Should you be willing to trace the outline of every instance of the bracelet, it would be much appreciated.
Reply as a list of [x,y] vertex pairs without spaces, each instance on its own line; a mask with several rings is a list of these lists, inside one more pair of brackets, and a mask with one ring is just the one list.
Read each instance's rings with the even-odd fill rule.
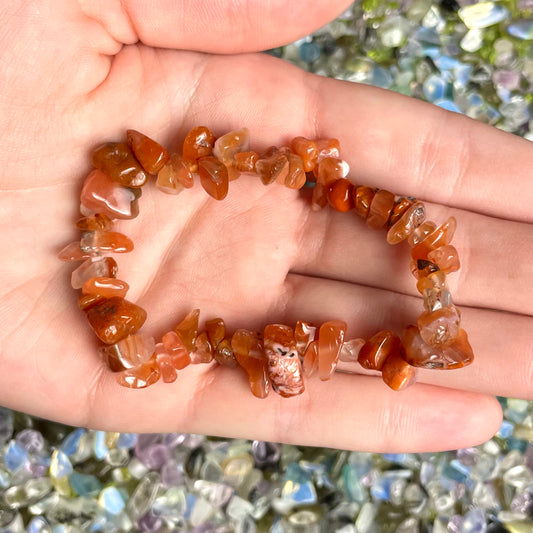
[[[339,361],[358,363],[365,369],[380,371],[384,382],[394,390],[402,390],[416,381],[416,368],[455,369],[473,362],[473,353],[465,331],[460,326],[460,313],[453,303],[446,281],[446,274],[459,270],[460,264],[456,248],[450,244],[456,227],[455,217],[450,217],[441,226],[425,219],[425,204],[410,197],[398,197],[386,190],[356,185],[348,179],[348,164],[340,158],[340,147],[337,139],[310,140],[303,137],[294,138],[288,147],[271,147],[262,154],[249,150],[249,132],[245,127],[216,138],[206,126],[192,128],[185,138],[181,154],[169,152],[154,140],[134,130],[128,130],[125,142],[109,142],[97,148],[92,155],[93,170],[86,177],[81,194],[81,218],[75,225],[81,232],[81,239],[68,245],[58,254],[63,261],[83,261],[72,273],[71,282],[73,289],[82,289],[77,302],[102,345],[99,349],[100,356],[120,385],[134,389],[148,387],[160,380],[170,384],[177,379],[177,373],[190,364],[215,362],[230,368],[240,367],[247,373],[252,393],[259,398],[266,397],[270,388],[285,398],[304,392],[304,379],[316,373],[321,380],[330,379]],[[131,219],[139,215],[138,201],[150,175],[156,175],[156,186],[165,193],[177,194],[193,186],[196,175],[207,193],[216,200],[223,200],[228,193],[228,183],[243,173],[257,175],[265,186],[277,182],[291,189],[312,188],[311,208],[317,210],[329,206],[340,212],[355,211],[371,229],[387,229],[387,242],[394,245],[406,240],[411,248],[411,270],[417,281],[417,289],[422,294],[425,308],[415,325],[407,325],[401,338],[391,330],[379,331],[369,339],[346,339],[347,322],[335,319],[316,326],[300,320],[293,326],[269,323],[262,333],[239,328],[229,337],[223,318],[206,321],[203,330],[199,329],[199,309],[193,310],[158,342],[140,330],[147,317],[146,310],[124,298],[130,286],[117,278],[118,266],[111,254],[133,251],[133,243],[126,235],[113,231],[113,219]]]

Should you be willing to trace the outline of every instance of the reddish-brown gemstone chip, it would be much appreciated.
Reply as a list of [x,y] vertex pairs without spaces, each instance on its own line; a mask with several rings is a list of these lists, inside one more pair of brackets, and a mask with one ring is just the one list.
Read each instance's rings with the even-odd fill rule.
[[78,299],[78,306],[81,310],[86,311],[95,306],[105,301],[106,298],[100,295],[94,294],[89,294],[87,295],[81,295]]
[[91,278],[98,277],[116,278],[118,270],[118,266],[115,260],[110,257],[98,257],[94,259],[87,259],[76,269],[72,272],[71,279],[71,284],[74,289],[78,289],[82,288],[85,282]]
[[111,371],[116,372],[131,368],[135,368],[148,361],[154,353],[155,343],[153,337],[141,333],[133,335],[130,335],[116,343],[100,348],[100,353],[105,363]]
[[318,371],[320,380],[329,380],[336,368],[346,332],[347,324],[343,321],[333,320],[324,323],[320,326],[318,340]]
[[445,245],[435,249],[428,253],[428,259],[436,264],[440,269],[446,273],[451,273],[460,270],[460,262],[457,249],[452,245]]
[[84,232],[80,241],[80,247],[83,251],[94,254],[99,253],[113,252],[114,253],[127,253],[132,251],[134,247],[133,242],[124,234],[116,232],[95,231],[93,232]]
[[371,370],[381,370],[387,358],[393,353],[398,350],[400,343],[400,338],[393,332],[389,330],[382,330],[371,337],[361,348],[358,357],[358,361],[363,368]]
[[425,206],[420,202],[415,202],[405,210],[401,216],[393,223],[391,217],[391,226],[387,234],[387,242],[390,244],[398,244],[407,238],[421,225],[425,218]]
[[416,369],[412,366],[408,364],[402,356],[403,352],[403,348],[401,345],[391,353],[384,363],[382,369],[382,379],[389,387],[396,391],[399,391],[404,389],[415,383],[416,379]]
[[180,370],[188,366],[191,362],[190,354],[179,335],[175,331],[171,331],[164,334],[162,338],[162,344],[165,350],[171,357],[171,362],[175,369]]
[[81,249],[79,240],[74,242],[70,243],[62,249],[60,251],[57,256],[59,260],[64,261],[77,261],[89,259],[94,257],[98,254],[92,252],[86,251]]
[[214,359],[222,366],[231,368],[235,368],[239,365],[235,357],[230,341],[228,339],[224,339],[220,342],[219,342],[214,352]]
[[184,141],[182,153],[183,159],[189,162],[194,162],[201,157],[211,156],[215,139],[215,138],[212,132],[206,126],[199,126],[192,129],[187,135]]
[[306,181],[306,177],[303,165],[303,162],[301,157],[290,152],[286,154],[289,164],[289,168],[288,173],[284,180],[281,183],[288,188],[293,189],[301,189],[304,185]]
[[224,319],[220,318],[215,318],[205,322],[205,326],[209,341],[214,348],[216,348],[220,342],[224,339],[226,331]]
[[289,172],[289,162],[287,156],[275,147],[270,147],[257,161],[255,167],[256,171],[264,185],[269,185],[275,181],[284,182]]
[[269,389],[269,384],[267,370],[267,366],[268,360],[264,352],[262,343],[259,333],[243,329],[237,329],[234,334],[231,341],[231,345],[236,359],[241,367],[245,370],[248,376],[252,393],[259,398],[264,398],[268,395]]
[[111,231],[114,225],[112,220],[106,215],[101,213],[95,213],[95,214],[79,219],[76,224],[77,228],[84,231]]
[[318,156],[318,147],[316,142],[300,136],[293,139],[290,144],[291,151],[302,158],[304,170],[308,172],[312,171],[315,167]]
[[303,368],[304,375],[307,377],[311,377],[318,369],[318,340],[313,340],[307,347],[305,351],[302,364]]
[[208,363],[213,360],[213,348],[209,340],[206,332],[201,332],[195,340],[195,347],[194,351],[190,355],[191,359],[191,363],[195,364]]
[[110,142],[102,145],[93,152],[92,160],[94,167],[100,170],[110,178],[125,187],[141,187],[147,182],[147,175],[135,157],[126,143],[116,143]]
[[371,204],[375,194],[375,189],[365,186],[353,187],[352,191],[354,203],[355,210],[357,214],[365,219],[367,218]]
[[224,164],[216,158],[212,156],[208,156],[202,157],[198,160],[198,171],[203,188],[210,196],[217,200],[223,200],[226,196],[228,192],[228,182],[229,184],[228,170]]
[[237,171],[242,172],[255,172],[256,168],[256,163],[260,156],[254,151],[247,151],[245,152],[239,152],[234,155],[234,166]]
[[352,192],[353,185],[349,179],[341,178],[333,182],[329,189],[328,195],[328,199],[331,206],[338,211],[342,212],[346,212],[354,208],[354,204]]
[[298,321],[296,324],[294,332],[297,350],[302,359],[309,344],[314,340],[317,328],[313,326],[306,322]]
[[156,174],[169,159],[169,152],[158,143],[147,136],[135,130],[127,130],[127,142],[136,158],[139,162],[145,171],[151,174]]
[[82,287],[82,294],[86,295],[91,294],[96,295],[100,295],[106,298],[111,298],[115,296],[123,298],[126,296],[129,286],[126,282],[112,277],[92,277],[85,282]]
[[316,141],[317,145],[318,152],[317,159],[317,164],[321,162],[325,158],[340,158],[340,144],[337,138],[331,138],[329,139],[320,139]]
[[194,309],[173,329],[178,334],[186,349],[190,352],[194,351],[196,338],[198,335],[198,328],[200,309]]
[[406,210],[413,204],[413,200],[403,197],[396,201],[390,215],[388,222],[389,226],[391,226],[397,222],[401,217]]
[[242,129],[230,132],[220,137],[215,141],[213,149],[213,156],[226,165],[232,165],[233,163],[235,154],[241,152],[245,152],[249,150],[249,130],[246,128],[240,128]]
[[116,374],[116,381],[122,386],[135,389],[145,388],[154,384],[160,379],[161,373],[155,356],[146,362],[137,367],[125,370]]
[[113,298],[107,299],[91,308],[87,312],[87,317],[91,326],[100,340],[107,344],[113,344],[136,332],[141,328],[145,321],[147,316],[146,311],[140,307],[120,297],[111,297]]
[[417,323],[420,335],[425,342],[430,345],[440,347],[447,346],[453,343],[458,337],[460,326],[460,313],[454,305],[450,305],[433,311],[425,311],[419,317]]
[[380,188],[375,194],[372,200],[366,221],[367,225],[368,226],[373,229],[380,229],[386,225],[394,205],[394,195],[390,192]]
[[438,227],[421,241],[412,248],[411,255],[414,260],[422,259],[423,260],[428,260],[428,254],[432,251],[438,248],[446,245],[450,243],[455,232],[456,226],[456,221],[455,217],[449,217],[442,225]]

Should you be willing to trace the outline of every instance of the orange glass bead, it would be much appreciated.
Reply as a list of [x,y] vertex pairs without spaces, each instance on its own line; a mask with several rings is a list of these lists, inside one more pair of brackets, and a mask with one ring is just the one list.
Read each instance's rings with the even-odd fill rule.
[[184,159],[179,154],[172,154],[169,161],[160,169],[157,176],[156,185],[162,192],[169,194],[178,194],[185,188],[192,188],[194,184],[194,180],[193,175]]
[[141,328],[145,321],[147,316],[146,311],[140,307],[120,297],[112,297],[93,307],[87,311],[87,316],[89,323],[100,340],[107,344],[113,344],[136,332]]
[[133,190],[120,185],[98,169],[95,169],[89,173],[84,182],[80,197],[81,206],[91,211],[100,213],[114,219],[132,219],[139,215],[138,203]]
[[420,202],[416,202],[409,206],[390,228],[387,234],[387,242],[390,244],[397,244],[409,237],[417,227],[421,225],[425,218],[425,206]]
[[382,367],[382,378],[386,385],[396,391],[403,390],[416,382],[416,369],[407,363],[403,357],[403,347],[400,345],[397,349],[393,351],[385,361]]
[[385,361],[389,355],[398,350],[400,343],[400,338],[393,332],[389,330],[382,330],[374,335],[364,344],[359,353],[358,357],[358,361],[363,368],[371,370],[381,370]]
[[111,179],[125,187],[141,187],[147,182],[147,175],[135,157],[126,143],[116,143],[110,142],[102,145],[93,152],[92,159],[94,167],[100,170]]
[[186,349],[191,353],[195,347],[195,340],[198,335],[198,326],[200,310],[198,309],[193,309],[173,330],[178,334]]
[[460,328],[457,338],[452,344],[442,347],[431,346],[424,342],[416,326],[410,325],[405,329],[402,340],[402,344],[405,350],[404,357],[407,362],[412,366],[433,369],[451,369],[464,367],[472,363],[474,359],[473,351],[468,341],[468,336],[464,330]]
[[87,232],[83,233],[80,243],[80,247],[83,251],[91,253],[103,253],[107,252],[120,253],[127,253],[132,251],[134,247],[133,242],[125,235],[121,233],[115,232],[93,231],[95,232]]
[[206,332],[201,332],[197,337],[195,341],[195,348],[190,355],[192,364],[210,363],[213,359],[213,349]]
[[408,198],[403,197],[396,201],[395,203],[388,221],[390,226],[394,225],[401,217],[409,207],[413,204],[412,200]]
[[352,191],[354,203],[355,210],[357,214],[365,219],[367,218],[371,204],[375,194],[375,189],[365,186],[353,187]]
[[153,337],[141,333],[141,334],[130,335],[116,343],[106,346],[100,348],[100,353],[105,363],[111,371],[117,372],[136,367],[144,363],[150,359],[154,353],[155,345]]
[[318,152],[317,157],[317,164],[321,162],[325,158],[340,158],[340,144],[338,139],[332,138],[330,139],[320,139],[316,141],[317,145]]
[[357,339],[352,339],[343,343],[341,351],[339,357],[340,361],[347,362],[357,362],[361,348],[366,344],[366,340],[359,338],[355,338]]
[[287,175],[282,182],[278,177],[277,181],[282,184],[288,188],[297,190],[302,188],[306,181],[306,176],[303,165],[303,162],[300,156],[294,154],[290,152],[286,154],[289,164],[289,169]]
[[328,200],[331,206],[338,211],[342,212],[346,212],[354,208],[354,205],[352,192],[353,184],[347,178],[341,178],[333,182],[329,189],[328,196]]
[[456,227],[456,219],[453,217],[449,217],[445,222],[431,233],[425,237],[425,239],[414,246],[411,251],[412,258],[416,260],[421,259],[428,260],[428,255],[431,251],[450,243],[454,235]]
[[418,319],[418,327],[420,335],[425,343],[430,345],[439,347],[451,345],[454,342],[458,335],[460,327],[460,314],[454,305],[450,305],[446,307],[439,308],[433,311],[426,311],[422,313]]
[[126,296],[129,286],[126,282],[112,277],[92,277],[85,282],[82,287],[82,294],[86,295],[89,294],[97,294],[107,298],[111,298],[115,296],[123,298]]
[[304,170],[306,172],[312,171],[315,167],[318,156],[318,146],[316,142],[300,136],[293,139],[290,144],[290,150],[302,158]]
[[308,323],[302,321],[298,321],[295,326],[294,335],[296,343],[296,347],[299,355],[303,357],[306,350],[309,344],[314,340],[316,332],[316,327],[312,326]]
[[220,137],[215,141],[213,149],[213,156],[226,165],[230,165],[233,163],[235,154],[241,152],[245,152],[249,150],[249,137],[250,137],[248,128],[241,128],[241,129],[228,133]]
[[201,157],[211,156],[215,139],[215,138],[212,132],[206,126],[198,126],[189,131],[183,143],[182,156],[185,161],[194,162]]
[[436,264],[440,269],[446,273],[451,273],[460,270],[460,262],[457,249],[452,245],[444,245],[428,253],[428,259]]
[[421,225],[414,229],[412,233],[408,237],[408,242],[411,247],[415,246],[417,244],[425,239],[427,235],[433,232],[437,227],[435,223],[431,221],[424,221]]
[[264,185],[269,185],[275,181],[279,181],[283,182],[286,178],[289,172],[289,162],[287,156],[282,153],[275,147],[271,147],[256,161],[256,171]]
[[264,347],[264,351],[268,361],[268,376],[273,390],[283,397],[289,397],[301,394],[304,390],[304,385],[302,375],[302,370],[296,347],[296,343],[293,329],[289,326],[278,324],[270,324],[265,327],[263,338]]
[[260,156],[254,151],[247,151],[245,152],[239,152],[234,155],[234,166],[237,171],[242,172],[256,172],[256,163]]
[[160,379],[161,373],[155,357],[153,357],[145,363],[137,367],[122,371],[116,374],[116,381],[122,386],[135,389],[145,388],[154,384]]
[[330,379],[337,365],[346,332],[347,326],[345,322],[337,320],[333,320],[324,323],[320,326],[318,338],[318,368],[319,378],[324,381]]
[[162,344],[165,350],[171,357],[171,362],[175,369],[180,370],[191,364],[191,357],[180,336],[175,331],[171,331],[164,334],[162,338]]
[[220,342],[224,339],[226,331],[225,323],[222,318],[216,318],[205,322],[205,326],[209,341],[214,348],[216,348]]
[[80,241],[76,241],[71,243],[70,243],[62,249],[60,251],[57,255],[58,259],[62,261],[78,261],[83,260],[90,259],[96,256],[96,253],[85,251],[80,248]]
[[155,349],[155,358],[161,374],[161,379],[166,383],[171,383],[175,382],[178,376],[177,372],[172,360],[172,356],[166,352],[162,344],[163,343],[157,343]]
[[311,377],[318,369],[318,340],[313,340],[308,346],[305,351],[302,365],[304,374],[307,377]]
[[392,193],[383,189],[379,189],[375,194],[372,200],[366,221],[368,227],[375,229],[379,229],[385,226],[387,223],[393,207],[395,198]]
[[230,341],[228,339],[224,339],[216,346],[214,353],[214,358],[220,365],[231,368],[235,368],[239,365],[235,357]]
[[243,329],[237,329],[234,334],[231,341],[231,345],[236,359],[241,367],[245,370],[248,376],[252,393],[259,398],[264,398],[268,395],[269,389],[269,384],[267,370],[268,360],[264,352],[262,342],[259,333]]
[[97,257],[97,258],[85,260],[79,267],[72,272],[71,279],[71,286],[75,289],[81,289],[86,281],[91,278],[98,277],[102,277],[115,278],[118,271],[118,266],[115,260],[110,257]]
[[198,160],[198,171],[201,183],[205,191],[212,197],[217,200],[222,200],[227,196],[229,183],[228,170],[223,162],[212,156],[208,156],[202,157]]
[[93,231],[97,230],[102,231],[108,231],[112,230],[114,226],[113,221],[106,215],[101,213],[97,213],[87,217],[83,217],[76,222],[76,227],[81,230],[88,231]]
[[158,143],[147,136],[135,130],[130,129],[126,131],[128,145],[136,158],[139,162],[145,171],[151,174],[157,174],[162,167],[170,159],[169,152]]

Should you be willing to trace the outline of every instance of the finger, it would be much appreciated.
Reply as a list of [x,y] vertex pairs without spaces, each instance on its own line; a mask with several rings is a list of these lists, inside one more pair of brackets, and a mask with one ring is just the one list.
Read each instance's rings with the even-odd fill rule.
[[[533,362],[531,356],[533,349],[533,339],[531,335],[532,319],[526,316],[473,308],[461,307],[461,325],[466,330],[475,355],[475,361],[466,368],[447,371],[430,370],[419,372],[419,381],[427,383],[493,395],[531,399],[533,392]],[[298,320],[305,320],[317,324],[333,319],[345,320],[348,325],[347,338],[369,338],[379,330],[388,329],[401,333],[407,325],[415,323],[423,308],[421,299],[392,292],[340,282],[296,275],[291,275],[287,278],[285,294],[279,304],[278,317],[281,322],[293,324]],[[353,371],[359,371],[358,365],[354,364]],[[271,310],[272,316],[276,317],[276,310]]]
[[[427,218],[440,224],[453,215],[457,220],[457,229],[452,243],[458,250],[461,266],[459,271],[448,276],[448,284],[455,302],[461,305],[489,308],[529,315],[533,315],[533,278],[531,226],[524,223],[504,220],[479,214],[426,203]],[[306,227],[300,234],[299,253],[295,255],[291,271],[311,276],[327,277],[373,287],[378,287],[405,294],[417,294],[416,281],[410,271],[410,248],[407,243],[391,246],[386,243],[385,231],[373,231],[354,213],[338,213],[329,208],[319,213],[308,211],[299,227]]]
[[148,3],[141,0],[116,1],[111,3],[105,0],[79,2],[86,16],[101,22],[114,38],[123,43],[130,44],[140,41],[150,46],[220,53],[266,50],[294,40],[310,33],[332,20],[351,3],[346,0],[335,0],[327,2],[307,2],[302,0],[292,1],[289,10],[284,0],[212,0],[208,2],[198,2],[167,0],[160,0]]

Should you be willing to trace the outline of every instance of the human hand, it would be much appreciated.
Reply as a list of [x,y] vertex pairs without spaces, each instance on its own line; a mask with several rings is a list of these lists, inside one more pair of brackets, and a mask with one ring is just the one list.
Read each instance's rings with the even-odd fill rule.
[[[292,2],[290,11],[281,3],[265,14],[265,2],[241,2],[242,10],[229,10],[221,0],[212,12],[185,1],[180,10],[161,0],[157,10],[142,2],[76,2],[72,1],[13,2],[1,13],[3,70],[0,106],[2,133],[0,211],[3,283],[0,292],[0,404],[68,424],[118,431],[182,431],[363,450],[422,451],[462,447],[484,441],[498,429],[501,413],[493,395],[531,398],[532,388],[531,143],[454,114],[383,90],[313,76],[269,56],[243,53],[276,46],[312,31],[342,10],[342,0],[310,8],[306,2]],[[176,383],[135,391],[120,388],[98,358],[95,339],[70,287],[71,264],[60,264],[55,255],[61,245],[76,238],[72,223],[79,217],[77,200],[92,148],[103,141],[122,139],[126,128],[136,128],[171,148],[195,125],[207,125],[218,135],[245,126],[250,128],[252,147],[258,151],[296,136],[338,138],[353,181],[421,198],[435,222],[455,215],[459,225],[454,243],[461,255],[462,269],[448,279],[476,356],[474,364],[457,372],[420,371],[418,384],[399,394],[388,389],[378,377],[340,374],[327,382],[308,380],[305,394],[289,400],[272,394],[264,401],[252,397],[244,372],[198,364],[181,371]],[[132,286],[127,297],[149,311],[145,330],[158,337],[173,327],[193,306],[202,309],[201,319],[222,316],[229,328],[262,329],[266,323],[346,319],[349,337],[367,337],[383,327],[401,331],[421,310],[405,246],[388,247],[382,233],[370,230],[355,216],[326,209],[315,214],[299,193],[244,177],[231,183],[228,198],[216,203],[198,186],[175,197],[163,195],[150,184],[143,191],[139,218],[116,225],[136,243],[135,252],[118,258],[120,276]],[[213,51],[240,55],[212,55]]]

